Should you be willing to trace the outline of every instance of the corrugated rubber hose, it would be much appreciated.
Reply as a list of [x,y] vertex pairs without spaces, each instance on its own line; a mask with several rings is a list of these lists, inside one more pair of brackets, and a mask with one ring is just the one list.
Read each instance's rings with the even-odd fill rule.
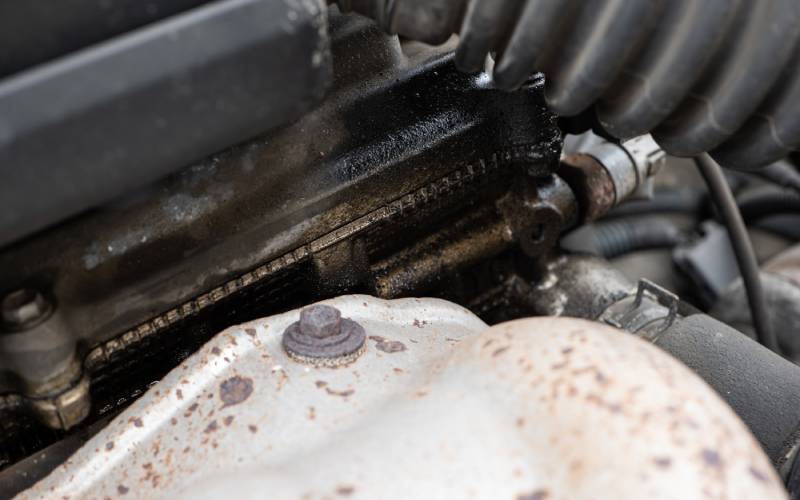
[[684,239],[684,234],[680,227],[667,217],[646,215],[645,216],[625,217],[582,226],[561,239],[561,247],[572,252],[586,252],[598,255],[607,259],[611,259],[637,251],[650,249],[674,247]]
[[800,146],[800,1],[790,0],[338,0],[342,10],[353,10],[376,19],[386,30],[429,43],[440,43],[456,32],[460,35],[455,62],[463,71],[480,71],[488,54],[494,55],[494,81],[500,89],[516,89],[535,71],[546,75],[546,95],[549,105],[561,116],[575,116],[593,107],[600,124],[614,137],[627,138],[650,132],[668,154],[691,157],[707,151],[723,166],[740,169],[753,169],[772,163]]
[[679,227],[667,219],[661,218],[646,217],[646,218],[633,218],[597,223],[595,226],[596,242],[599,254],[605,258],[610,259],[627,254],[633,251],[676,246],[682,239],[682,233]]

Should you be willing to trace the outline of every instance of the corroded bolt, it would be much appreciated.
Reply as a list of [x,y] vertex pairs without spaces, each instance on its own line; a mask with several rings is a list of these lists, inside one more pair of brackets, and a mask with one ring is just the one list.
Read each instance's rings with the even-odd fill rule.
[[296,361],[325,366],[337,366],[354,361],[364,350],[366,337],[364,328],[351,319],[341,317],[341,312],[336,308],[325,305],[314,305],[301,310],[300,320],[288,326],[284,333],[282,341],[284,349],[290,357]]
[[340,333],[342,320],[340,311],[333,307],[325,305],[314,305],[301,310],[299,322],[299,329],[302,334],[321,339],[330,337]]
[[57,395],[44,398],[30,399],[29,404],[35,415],[48,426],[54,429],[68,430],[84,420],[88,415],[91,409],[90,382],[88,376],[84,374],[80,380],[76,383]]
[[31,289],[19,289],[4,296],[1,307],[2,311],[2,320],[5,325],[14,329],[26,329],[32,327],[46,319],[52,311],[52,307],[42,294],[35,290]]

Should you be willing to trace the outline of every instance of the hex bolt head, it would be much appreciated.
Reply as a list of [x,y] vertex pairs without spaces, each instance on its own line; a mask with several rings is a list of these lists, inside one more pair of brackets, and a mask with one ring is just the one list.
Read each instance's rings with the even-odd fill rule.
[[2,320],[5,325],[15,329],[25,329],[34,326],[47,318],[52,309],[50,304],[41,293],[33,289],[18,289],[3,296],[1,307],[2,313]]
[[84,420],[89,414],[91,407],[90,382],[88,376],[84,374],[78,382],[57,395],[43,398],[30,399],[28,403],[33,412],[41,422],[53,429],[68,430]]
[[341,317],[341,312],[337,308],[322,304],[318,304],[301,309],[299,321],[290,324],[283,333],[282,344],[285,351],[294,361],[321,366],[335,367],[344,365],[355,361],[365,349],[366,333],[363,327],[351,319]]
[[341,333],[341,312],[337,309],[333,307],[319,304],[308,307],[301,310],[299,322],[299,329],[302,334],[321,339],[327,338]]

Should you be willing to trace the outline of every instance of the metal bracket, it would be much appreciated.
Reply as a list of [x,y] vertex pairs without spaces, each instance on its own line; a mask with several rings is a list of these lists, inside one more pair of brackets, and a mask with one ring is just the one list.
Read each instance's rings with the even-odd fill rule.
[[645,292],[649,292],[656,300],[657,303],[668,308],[669,313],[666,319],[668,326],[672,324],[677,316],[677,313],[680,300],[678,296],[653,282],[643,278],[639,280],[635,299],[632,308],[635,309],[641,306]]
[[[677,295],[646,279],[640,279],[632,302],[629,303],[630,295],[609,307],[601,316],[601,320],[608,324],[627,331],[641,335],[652,340],[674,323],[677,316],[680,299]],[[654,304],[645,304],[645,297],[656,303]],[[663,308],[667,309],[666,315],[663,314]],[[629,305],[623,306],[628,301]]]

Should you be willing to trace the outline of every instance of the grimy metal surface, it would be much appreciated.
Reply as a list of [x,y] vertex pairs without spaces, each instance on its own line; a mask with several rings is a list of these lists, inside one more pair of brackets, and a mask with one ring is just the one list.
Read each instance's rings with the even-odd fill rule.
[[[397,39],[380,33],[364,19],[337,17],[331,20],[331,30],[335,86],[328,98],[317,108],[292,125],[216,155],[146,189],[0,252],[0,292],[26,286],[50,291],[64,313],[67,335],[93,345],[173,310],[157,329],[193,313],[229,290],[221,287],[280,257],[290,264],[315,252],[302,246],[362,217],[404,217],[422,204],[444,215],[443,199],[466,188],[482,192],[493,190],[487,183],[522,168],[545,176],[557,167],[561,137],[552,114],[544,106],[542,78],[534,79],[527,88],[511,93],[496,91],[487,75],[462,75],[454,69],[447,47],[404,50]],[[373,220],[365,219],[354,229],[363,231]],[[196,298],[218,287],[220,293],[208,294],[208,301]],[[479,196],[469,193],[467,203],[476,202]],[[355,50],[369,44],[369,54]]]
[[548,500],[594,498],[742,498],[781,499],[786,495],[768,460],[744,425],[712,390],[680,363],[650,344],[605,325],[569,318],[531,318],[490,327],[462,307],[436,299],[381,300],[365,296],[344,296],[326,302],[366,328],[368,349],[352,364],[334,369],[295,363],[281,349],[281,332],[299,317],[299,310],[235,326],[221,333],[174,370],[53,473],[17,498],[214,498],[227,497],[300,498],[499,498]]
[[[544,106],[542,77],[537,75],[520,92],[506,93],[493,88],[487,75],[465,75],[454,70],[449,46],[433,48],[404,43],[382,33],[361,17],[332,16],[330,27],[335,85],[326,101],[295,123],[219,154],[142,191],[0,251],[0,292],[28,287],[41,291],[56,304],[59,320],[58,340],[72,346],[91,376],[91,412],[82,426],[124,406],[218,331],[235,324],[348,292],[403,296],[440,283],[424,275],[454,270],[492,256],[474,250],[497,252],[513,243],[509,230],[482,233],[477,226],[489,219],[509,218],[543,228],[539,251],[559,232],[553,216],[541,225],[531,215],[554,215],[549,198],[562,199],[563,183],[520,190],[519,211],[494,203],[511,189],[551,178],[558,161],[561,139],[553,114]],[[20,413],[7,418],[9,409],[22,409],[10,394],[21,392],[17,370],[3,365],[0,374],[0,419],[9,424],[0,429],[0,467],[12,464],[58,439]],[[393,271],[410,263],[394,258],[402,254],[431,264],[407,279]],[[403,250],[432,237],[439,245],[422,254]],[[516,223],[512,232],[526,232],[526,225]],[[36,331],[25,335],[31,342],[40,340]],[[451,227],[463,228],[464,234],[447,233]],[[469,249],[463,235],[475,236]],[[369,44],[369,54],[357,49]]]
[[[295,120],[320,100],[331,81],[331,70],[326,9],[322,0],[216,0],[0,79],[0,176],[0,246],[4,246],[161,178],[218,151]],[[56,10],[45,15],[57,17]]]
[[[56,296],[72,299],[59,301],[59,310],[72,320],[62,334],[87,336],[79,346],[91,347],[84,364],[91,375],[92,412],[82,426],[123,408],[218,331],[234,324],[275,313],[348,291],[369,291],[389,297],[416,294],[428,287],[446,291],[452,298],[467,297],[479,282],[459,281],[470,286],[451,287],[451,274],[487,258],[520,239],[528,238],[527,251],[544,252],[574,211],[568,187],[553,176],[530,177],[531,170],[544,174],[558,156],[558,133],[547,115],[535,119],[535,127],[503,125],[503,130],[526,131],[523,138],[535,141],[529,150],[501,149],[482,158],[464,160],[449,147],[461,148],[466,137],[424,151],[385,170],[373,169],[354,181],[355,195],[349,188],[331,195],[335,208],[317,205],[317,198],[299,194],[295,201],[306,208],[277,223],[291,223],[294,217],[309,217],[310,224],[296,223],[294,234],[272,233],[258,210],[250,213],[249,202],[263,201],[256,192],[274,194],[286,186],[270,184],[268,176],[249,177],[234,163],[226,163],[227,174],[242,175],[240,187],[255,197],[233,197],[221,205],[209,207],[210,217],[183,221],[188,225],[158,226],[170,234],[228,234],[228,242],[243,236],[239,244],[216,246],[212,236],[186,240],[148,238],[88,273],[63,273],[46,264],[32,275],[58,275]],[[58,439],[38,428],[22,414],[14,415],[0,434],[0,467],[25,457]],[[275,249],[268,243],[298,244],[308,242],[208,290],[207,286],[232,268],[251,264]],[[100,328],[104,317],[122,326],[141,316],[144,321],[97,345],[96,335],[106,336],[117,327]],[[314,239],[317,232],[352,219],[354,208],[377,202],[379,207]],[[456,168],[403,195],[413,175],[425,178],[452,166]],[[514,226],[484,234],[478,226],[487,216]],[[537,102],[540,79],[526,92],[510,98],[509,106],[521,98],[529,104]],[[180,189],[203,192],[204,186],[217,186],[213,176],[199,185],[181,178]],[[163,299],[203,291],[164,311]],[[481,136],[494,121],[488,118],[466,136]],[[425,78],[450,66],[446,59],[425,70]],[[418,273],[404,277],[392,271],[422,264]],[[132,296],[118,297],[117,291],[144,286]],[[182,248],[186,252],[175,262],[166,253]],[[513,178],[520,189],[503,197]],[[268,212],[282,208],[268,195]],[[530,105],[514,108],[530,117]],[[22,256],[29,264],[42,265],[30,255]],[[500,129],[492,141],[509,138]],[[415,243],[432,240],[436,244],[423,248]],[[496,112],[504,108],[499,102],[488,106]],[[208,251],[186,250],[197,244]],[[106,227],[119,229],[111,217]],[[262,230],[243,231],[252,224]],[[183,279],[191,280],[187,289],[182,286]],[[149,289],[153,279],[161,284]],[[65,246],[58,254],[66,258]],[[412,243],[412,252],[403,250]],[[453,228],[465,229],[460,235]],[[124,308],[113,297],[124,301]]]

